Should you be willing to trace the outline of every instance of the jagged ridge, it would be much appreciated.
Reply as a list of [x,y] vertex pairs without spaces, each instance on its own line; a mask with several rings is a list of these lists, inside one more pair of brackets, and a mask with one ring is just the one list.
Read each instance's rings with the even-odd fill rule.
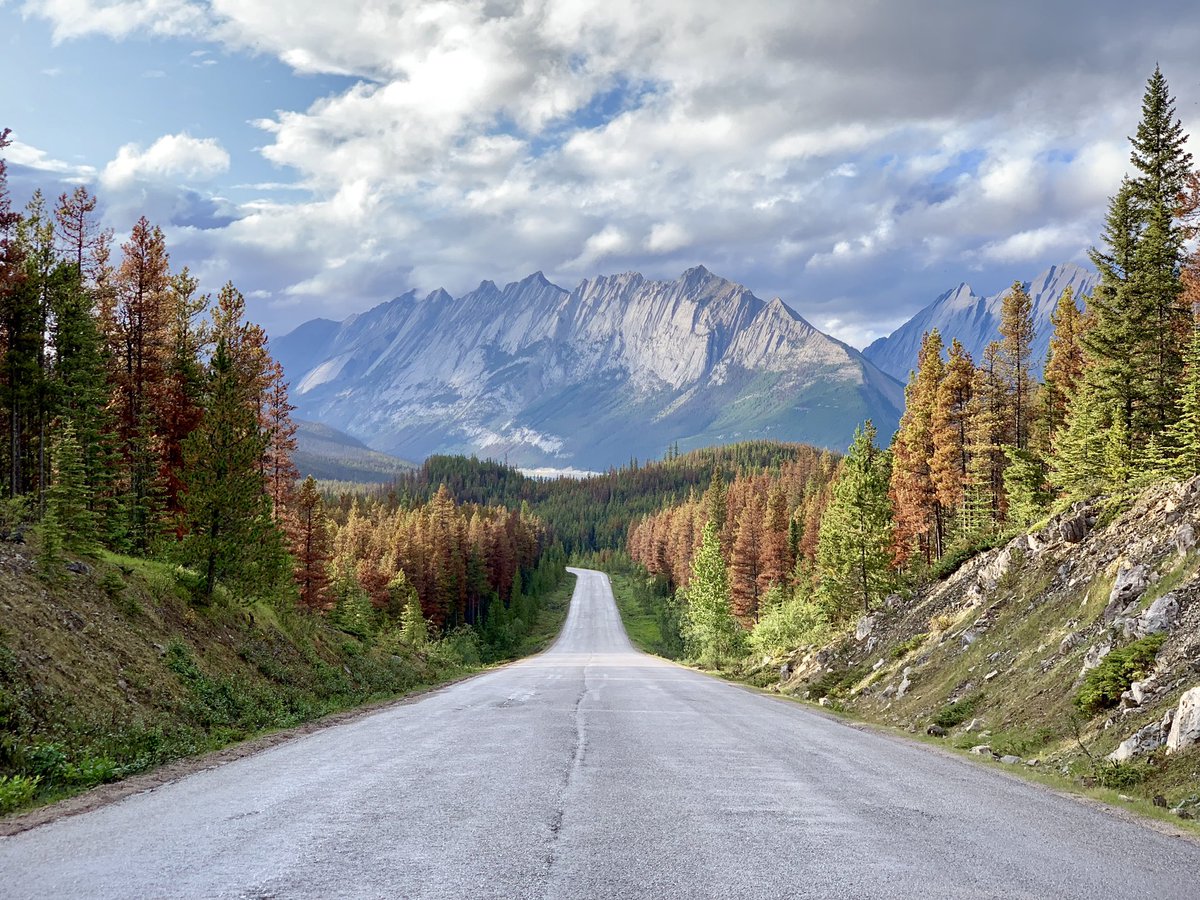
[[818,331],[780,300],[764,302],[747,289],[697,266],[673,281],[654,281],[633,272],[584,280],[572,292],[552,284],[539,272],[501,289],[488,280],[457,300],[441,290],[420,299],[413,291],[337,324],[315,319],[272,343],[293,385],[293,397],[303,416],[338,427],[380,450],[414,459],[436,452],[476,453],[528,465],[572,465],[595,469],[659,454],[675,440],[684,448],[763,437],[844,448],[860,420],[873,417],[885,438],[896,425],[903,396],[899,385],[849,347]]

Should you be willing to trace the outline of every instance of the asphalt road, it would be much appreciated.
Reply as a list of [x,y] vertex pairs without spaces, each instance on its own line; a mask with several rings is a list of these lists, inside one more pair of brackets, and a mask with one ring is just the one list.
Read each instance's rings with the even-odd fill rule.
[[865,897],[1200,898],[1200,846],[1120,819],[963,760],[944,756],[903,741],[853,729],[792,703],[752,692],[635,652],[624,635],[605,575],[577,569],[578,583],[564,632],[550,652],[342,726],[327,729],[103,808],[0,840],[0,897],[289,897],[704,898]]

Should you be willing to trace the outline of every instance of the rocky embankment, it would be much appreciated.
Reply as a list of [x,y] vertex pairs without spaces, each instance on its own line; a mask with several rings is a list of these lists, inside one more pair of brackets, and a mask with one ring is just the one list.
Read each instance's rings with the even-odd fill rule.
[[1115,515],[1100,503],[1078,504],[1034,531],[968,561],[952,575],[906,598],[897,595],[859,622],[855,631],[832,646],[805,649],[782,661],[780,690],[846,709],[865,718],[941,737],[957,747],[1013,765],[1046,766],[1087,786],[1097,783],[1173,808],[1183,818],[1200,812],[1200,480],[1149,487],[1127,510]]

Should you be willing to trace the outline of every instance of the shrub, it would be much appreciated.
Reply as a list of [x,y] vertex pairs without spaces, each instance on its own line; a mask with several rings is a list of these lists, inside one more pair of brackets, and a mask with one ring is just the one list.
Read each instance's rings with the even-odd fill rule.
[[18,775],[11,776],[0,776],[0,815],[20,808],[30,803],[37,789],[41,778]]
[[1156,634],[1138,640],[1123,648],[1111,651],[1098,666],[1087,673],[1073,703],[1085,714],[1092,715],[1118,704],[1122,693],[1129,689],[1132,682],[1148,674],[1166,638],[1164,634]]
[[902,658],[920,647],[928,637],[928,633],[921,633],[911,637],[907,640],[898,645],[892,650],[891,657],[894,661]]
[[1148,774],[1148,768],[1144,765],[1131,762],[1105,761],[1095,767],[1095,777],[1098,783],[1104,787],[1112,789],[1121,789],[1133,786],[1144,780]]
[[823,697],[828,697],[832,698],[843,695],[855,684],[865,678],[870,670],[866,665],[858,667],[828,671],[808,684],[809,699],[818,700]]
[[933,723],[944,728],[952,728],[960,724],[973,714],[983,696],[982,692],[978,692],[947,705],[932,718]]

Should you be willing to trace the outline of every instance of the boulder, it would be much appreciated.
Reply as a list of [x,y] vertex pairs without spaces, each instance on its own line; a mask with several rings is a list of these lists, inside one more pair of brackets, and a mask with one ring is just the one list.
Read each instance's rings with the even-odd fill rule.
[[1180,555],[1184,555],[1194,549],[1197,544],[1197,539],[1193,525],[1188,522],[1184,522],[1177,530],[1174,536],[1173,541],[1177,551]]
[[1104,658],[1111,652],[1112,648],[1111,643],[1096,644],[1088,650],[1084,659],[1080,674],[1082,676],[1087,672],[1097,667]]
[[978,639],[979,633],[971,628],[962,633],[961,638],[961,647],[965,650]]
[[970,748],[969,752],[974,755],[987,756],[994,756],[994,752],[990,746],[985,744],[981,744]]
[[1023,760],[1018,756],[1009,754],[1009,755],[1000,756],[999,761],[1004,764],[1013,765],[1020,764]]
[[1074,544],[1080,542],[1087,536],[1088,524],[1086,513],[1082,511],[1064,518],[1058,528],[1059,536],[1063,542]]
[[1135,601],[1144,593],[1150,582],[1149,568],[1144,564],[1131,565],[1123,563],[1118,570],[1103,616],[1105,622],[1112,622],[1130,604]]
[[867,615],[859,618],[855,632],[855,640],[860,642],[866,639],[870,634],[874,627],[876,620],[875,615]]
[[974,718],[962,728],[962,733],[971,733],[975,731],[979,728],[979,719]]
[[1184,750],[1200,741],[1200,685],[1185,692],[1180,698],[1166,743],[1168,754]]
[[1154,601],[1135,621],[1134,632],[1139,637],[1161,633],[1168,633],[1174,630],[1178,622],[1180,614],[1180,607],[1178,599],[1174,593],[1169,593]]
[[1129,692],[1136,705],[1141,705],[1146,701],[1157,686],[1156,680],[1152,677],[1139,681],[1135,681],[1131,684]]
[[1163,744],[1163,733],[1160,723],[1153,723],[1140,729],[1120,744],[1107,758],[1115,762],[1125,762],[1137,756],[1152,752]]
[[1077,632],[1072,631],[1065,636],[1060,643],[1059,650],[1060,654],[1066,654],[1075,648],[1082,640],[1082,635]]
[[87,575],[91,569],[85,564],[78,561],[71,561],[66,564],[66,570],[78,575]]
[[896,699],[900,699],[904,697],[912,683],[910,677],[912,666],[906,666],[902,673],[902,678],[895,695]]

